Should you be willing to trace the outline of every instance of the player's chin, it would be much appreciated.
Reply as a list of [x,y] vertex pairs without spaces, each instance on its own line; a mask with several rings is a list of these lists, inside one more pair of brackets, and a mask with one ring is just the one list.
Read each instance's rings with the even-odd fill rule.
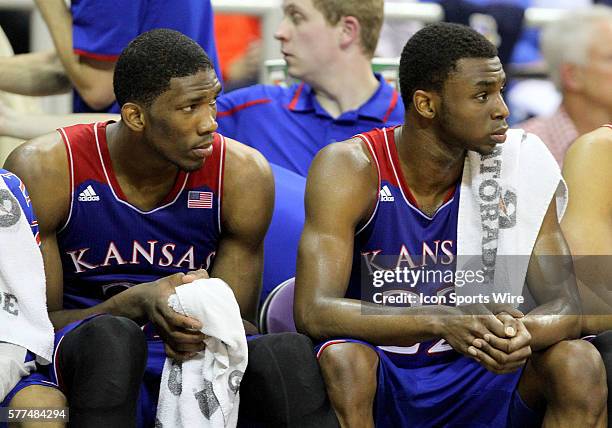
[[182,171],[187,172],[191,172],[199,170],[203,165],[205,159],[196,159],[198,160],[188,159],[190,160],[185,160],[179,163],[178,162],[178,166]]
[[472,150],[477,152],[482,155],[486,155],[490,154],[494,151],[497,144],[495,141],[489,140],[472,148]]

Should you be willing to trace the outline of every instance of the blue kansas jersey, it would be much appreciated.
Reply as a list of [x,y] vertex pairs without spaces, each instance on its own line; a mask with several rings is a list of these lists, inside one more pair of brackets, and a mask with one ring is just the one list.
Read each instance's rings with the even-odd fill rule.
[[64,276],[64,307],[68,309],[92,306],[124,290],[134,284],[152,281],[175,273],[210,267],[216,251],[220,235],[220,212],[225,146],[224,138],[219,134],[215,135],[212,154],[199,170],[188,173],[180,172],[171,191],[157,208],[144,212],[128,202],[115,176],[106,141],[106,122],[63,128],[59,130],[65,143],[69,161],[71,184],[71,205],[69,217],[57,235]]

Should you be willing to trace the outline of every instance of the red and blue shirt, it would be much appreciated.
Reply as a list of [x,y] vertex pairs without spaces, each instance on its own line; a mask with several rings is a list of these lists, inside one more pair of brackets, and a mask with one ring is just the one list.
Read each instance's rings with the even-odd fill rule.
[[319,150],[331,143],[346,140],[354,135],[374,128],[402,124],[404,117],[404,107],[398,92],[389,85],[381,76],[376,75],[380,83],[377,90],[368,101],[356,110],[346,112],[334,119],[319,104],[311,87],[304,83],[295,84],[287,88],[269,85],[258,85],[233,91],[219,98],[217,119],[220,132],[260,151],[268,161],[300,175],[306,178],[311,161]]

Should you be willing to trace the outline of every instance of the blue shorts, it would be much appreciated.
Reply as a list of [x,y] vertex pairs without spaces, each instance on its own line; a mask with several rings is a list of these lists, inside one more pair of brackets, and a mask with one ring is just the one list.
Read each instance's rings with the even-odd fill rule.
[[383,350],[366,342],[352,339],[342,339],[326,342],[317,346],[317,355],[324,348],[339,343],[348,342],[359,343],[370,347],[376,351],[379,357],[378,382],[374,410],[375,424],[377,428],[406,426],[413,427],[468,427],[473,428],[496,427],[537,427],[541,425],[543,415],[532,410],[523,402],[517,391],[517,386],[522,373],[522,369],[509,374],[499,375],[490,372],[476,361],[453,351],[448,351],[448,357],[434,364],[415,366],[411,355],[404,355]]

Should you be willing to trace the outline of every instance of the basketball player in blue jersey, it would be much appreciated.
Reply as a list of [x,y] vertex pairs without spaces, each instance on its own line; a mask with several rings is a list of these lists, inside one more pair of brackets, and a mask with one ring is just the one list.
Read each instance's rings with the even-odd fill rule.
[[[119,57],[114,74],[114,91],[121,108],[121,121],[72,126],[29,142],[14,152],[7,161],[6,168],[21,174],[30,188],[34,208],[38,213],[46,272],[50,318],[64,340],[58,347],[57,377],[71,407],[80,407],[75,401],[96,400],[107,415],[122,411],[122,422],[105,426],[133,426],[140,376],[137,362],[145,355],[130,355],[131,344],[122,349],[106,348],[100,354],[112,368],[123,366],[125,360],[135,360],[132,377],[122,397],[103,377],[122,384],[112,372],[88,373],[86,358],[90,344],[85,337],[69,350],[64,346],[76,324],[86,328],[97,320],[96,314],[143,324],[149,352],[140,393],[139,426],[153,426],[162,367],[166,357],[185,361],[204,349],[200,321],[177,314],[167,306],[175,287],[189,281],[210,276],[221,278],[232,287],[248,332],[257,332],[250,322],[255,318],[263,263],[263,240],[271,217],[274,195],[272,174],[266,161],[257,151],[216,133],[216,99],[221,89],[212,64],[205,52],[192,40],[173,30],[152,30],[134,39]],[[249,341],[249,366],[242,385],[242,403],[247,406],[254,401],[275,410],[275,403],[267,402],[268,383],[282,382],[292,386],[292,379],[278,372],[291,364],[282,362],[262,375],[258,370],[266,370],[268,354],[276,349],[274,336],[263,336]],[[278,352],[279,361],[300,362],[317,370],[311,343],[302,335],[285,336],[289,351]],[[76,384],[100,381],[102,386],[97,397],[81,397],[72,390]],[[280,412],[269,416],[275,418],[308,416],[306,408],[303,414]],[[325,405],[325,393],[320,379],[322,398],[314,411]],[[258,393],[251,401],[244,390]],[[306,395],[302,390],[295,390],[297,398]],[[273,419],[267,423],[272,427],[281,423]]]
[[580,308],[574,278],[567,275],[567,256],[542,263],[539,255],[569,256],[557,219],[555,198],[546,203],[525,279],[539,306],[525,316],[511,306],[477,303],[459,306],[427,303],[434,297],[447,296],[454,291],[454,284],[424,279],[414,291],[428,297],[418,305],[383,306],[365,302],[359,274],[388,257],[398,265],[420,266],[413,259],[423,256],[443,264],[452,262],[456,256],[458,215],[462,172],[468,150],[487,156],[506,140],[508,110],[501,95],[506,79],[494,45],[475,31],[458,24],[439,23],[423,28],[407,42],[400,62],[400,84],[406,110],[405,125],[389,129],[375,130],[321,150],[310,169],[306,193],[306,221],[299,249],[294,313],[299,330],[322,342],[317,353],[327,388],[342,427],[434,427],[449,426],[492,427],[515,426],[604,426],[607,419],[605,374],[600,356],[590,342],[574,340],[580,333]]

